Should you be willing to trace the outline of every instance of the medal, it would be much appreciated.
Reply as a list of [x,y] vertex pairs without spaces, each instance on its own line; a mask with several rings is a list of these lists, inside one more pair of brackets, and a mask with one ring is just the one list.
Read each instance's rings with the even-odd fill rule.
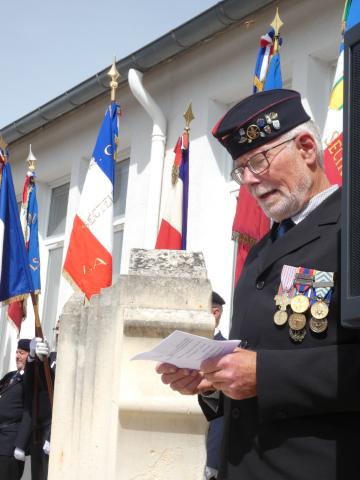
[[295,331],[291,328],[289,328],[289,334],[291,338],[295,341],[302,342],[306,335],[306,328],[303,329],[298,331]]
[[294,313],[290,316],[289,321],[289,325],[292,330],[299,331],[303,329],[305,327],[306,323],[306,319],[305,315],[297,313]]
[[314,318],[319,320],[323,319],[328,315],[329,309],[325,302],[322,300],[318,301],[312,305],[310,310],[312,315]]
[[287,306],[291,304],[291,297],[293,292],[290,292],[290,290],[293,285],[293,283],[297,269],[298,268],[292,266],[284,265],[282,270],[281,277],[281,281],[278,294],[274,298],[276,303],[279,307],[279,311],[275,313],[274,320],[275,324],[282,325],[286,323],[288,316],[286,310]]
[[299,294],[294,297],[291,302],[291,307],[294,312],[299,314],[303,313],[307,311],[309,307],[309,300],[305,295],[301,294]]
[[333,278],[334,280],[334,272],[316,271],[315,278],[313,283],[315,296],[311,302],[311,311],[312,317],[309,324],[311,329],[314,333],[320,333],[326,330],[328,323],[326,318],[329,312],[328,304],[330,303],[331,294],[331,290],[334,285]]
[[284,325],[286,322],[288,318],[288,316],[287,312],[280,309],[281,310],[278,310],[274,316],[274,320],[275,324],[280,325]]
[[309,322],[310,329],[315,333],[321,333],[326,330],[327,326],[328,326],[328,322],[326,318],[318,319],[312,317]]

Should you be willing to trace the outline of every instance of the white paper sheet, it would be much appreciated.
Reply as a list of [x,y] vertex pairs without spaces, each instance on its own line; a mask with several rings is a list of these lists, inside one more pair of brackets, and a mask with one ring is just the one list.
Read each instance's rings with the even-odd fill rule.
[[227,354],[232,353],[239,344],[241,340],[225,340],[227,341],[212,340],[199,336],[176,330],[151,350],[138,353],[129,360],[147,360],[170,363],[180,368],[186,368],[199,370],[201,364],[204,360]]

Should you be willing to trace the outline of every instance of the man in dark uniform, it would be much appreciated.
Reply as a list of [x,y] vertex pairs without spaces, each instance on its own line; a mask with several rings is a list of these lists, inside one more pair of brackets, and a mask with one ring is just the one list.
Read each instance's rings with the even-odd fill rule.
[[[182,394],[200,394],[199,400],[207,419],[224,414],[224,429],[221,447],[218,479],[308,480],[317,478],[359,480],[360,459],[353,449],[360,442],[360,331],[342,328],[340,322],[340,269],[341,189],[330,184],[324,172],[322,146],[319,130],[303,109],[299,93],[288,90],[272,90],[248,97],[231,109],[214,128],[213,135],[227,148],[237,165],[231,176],[253,195],[267,216],[274,221],[271,230],[249,253],[234,293],[234,312],[230,338],[241,340],[241,348],[228,355],[204,361],[197,377],[191,377],[190,372],[163,364],[156,365],[163,381]],[[297,302],[276,305],[281,285],[285,283],[284,269],[299,271],[301,283],[293,279],[284,295],[298,287],[299,300],[305,305],[305,311]],[[305,298],[304,273],[311,284],[318,273],[331,277],[325,298],[313,286],[312,298]],[[308,306],[309,301],[326,303],[329,312],[326,318],[315,321]]]
[[[223,416],[222,416],[210,421],[207,437],[207,458],[205,476],[207,480],[212,480],[217,478],[218,466],[218,461],[223,428]],[[214,340],[218,340],[222,341],[227,339],[222,334],[218,327],[222,316],[223,306],[226,302],[217,292],[213,291],[212,296],[212,313],[215,319],[215,325]]]
[[[50,441],[52,414],[52,410],[47,386],[43,360],[45,354],[48,359],[53,386],[55,377],[56,363],[56,351],[49,353],[49,344],[46,339],[34,338],[36,345],[35,351],[38,358],[39,394],[38,419],[39,431],[39,438],[35,440],[34,437],[30,444],[31,466],[32,480],[46,480],[48,476],[48,470],[50,447]],[[32,382],[34,382],[34,370],[30,364],[25,373],[30,377]],[[55,328],[56,345],[58,345],[59,325],[60,322],[58,321]],[[32,401],[32,418],[34,414],[34,405]]]
[[25,453],[29,445],[31,434],[31,418],[29,410],[29,404],[31,399],[27,394],[28,390],[26,382],[24,380],[24,370],[30,350],[30,340],[26,339],[22,339],[18,341],[18,347],[16,353],[16,360],[17,370],[7,373],[0,381],[0,478],[3,480],[20,480],[24,469]]

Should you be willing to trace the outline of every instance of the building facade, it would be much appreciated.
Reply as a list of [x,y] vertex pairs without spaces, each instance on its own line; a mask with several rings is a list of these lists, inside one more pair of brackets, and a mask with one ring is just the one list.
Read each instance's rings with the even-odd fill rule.
[[[190,176],[187,249],[204,253],[208,274],[214,288],[226,301],[220,328],[226,337],[230,328],[236,245],[231,239],[232,223],[234,218],[239,188],[230,178],[233,162],[228,154],[212,136],[212,128],[230,107],[252,93],[254,69],[261,36],[268,32],[277,8],[284,24],[281,29],[283,44],[280,52],[284,87],[301,92],[305,109],[323,130],[341,41],[342,2],[331,0],[310,1],[280,0],[265,5],[196,44],[146,70],[143,79],[144,86],[164,113],[167,121],[164,164],[161,183],[160,220],[171,185],[171,173],[174,157],[173,149],[185,125],[183,115],[191,100],[195,119],[190,126]],[[9,142],[10,160],[17,198],[20,203],[27,167],[26,161],[30,143],[36,159],[36,179],[38,203],[42,292],[39,305],[44,334],[54,346],[54,328],[62,307],[73,291],[61,274],[74,218],[92,153],[105,111],[110,101],[109,90],[101,94],[44,125]],[[122,107],[119,130],[119,141],[114,198],[114,282],[120,273],[127,273],[131,248],[143,248],[149,190],[151,137],[153,125],[152,119],[135,98],[126,80],[117,89],[117,101]],[[6,320],[6,307],[2,307],[0,319],[0,376],[15,368],[16,333]],[[21,338],[31,338],[34,334],[34,314],[29,300],[28,316],[21,329]]]

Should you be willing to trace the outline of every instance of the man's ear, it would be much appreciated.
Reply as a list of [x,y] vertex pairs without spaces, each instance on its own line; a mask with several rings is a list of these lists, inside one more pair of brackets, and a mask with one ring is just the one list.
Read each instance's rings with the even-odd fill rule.
[[316,164],[317,150],[316,143],[313,136],[308,132],[303,132],[298,135],[295,140],[295,144],[301,156],[308,165],[309,166]]

